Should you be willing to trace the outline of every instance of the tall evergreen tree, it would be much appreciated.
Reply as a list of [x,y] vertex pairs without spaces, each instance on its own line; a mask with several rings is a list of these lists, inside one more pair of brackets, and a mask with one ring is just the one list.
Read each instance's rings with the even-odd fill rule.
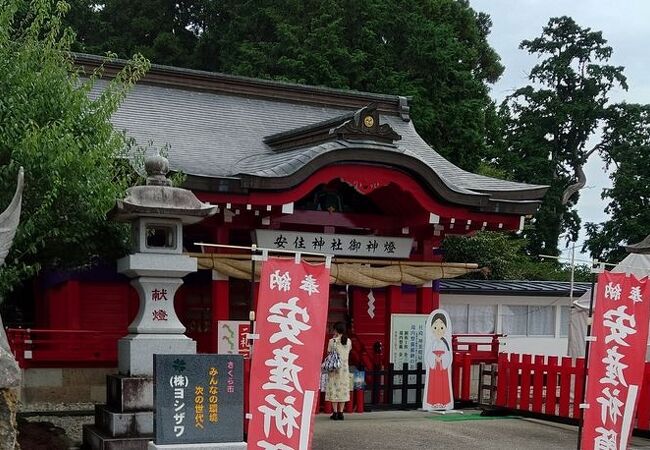
[[611,199],[605,210],[611,217],[601,224],[587,223],[588,238],[585,245],[593,257],[614,262],[622,260],[625,255],[622,245],[636,243],[642,240],[650,234],[650,105],[621,104],[610,107],[607,123],[603,131],[603,138],[600,148],[608,168],[614,170],[610,176],[613,183],[612,187],[603,191],[602,199]]
[[486,41],[491,23],[488,16],[474,12],[466,1],[444,0],[371,0],[364,2],[345,0],[310,1],[294,0],[258,0],[253,2],[233,2],[233,18],[221,36],[221,62],[223,71],[250,76],[294,81],[310,84],[413,96],[413,116],[417,130],[436,150],[468,171],[477,169],[486,152],[485,138],[486,128],[493,123],[494,111],[486,83],[495,81],[503,71],[498,56]]
[[550,18],[540,37],[522,42],[519,47],[540,58],[540,62],[532,68],[529,77],[531,84],[517,90],[502,103],[501,112],[505,124],[504,137],[506,150],[500,157],[502,168],[511,172],[514,179],[551,186],[537,215],[535,227],[525,233],[529,243],[528,251],[532,254],[558,254],[559,236],[566,231],[572,241],[576,239],[580,226],[580,219],[575,208],[579,191],[585,185],[586,179],[583,168],[589,156],[600,148],[600,144],[588,149],[587,143],[606,117],[610,90],[617,86],[627,87],[622,68],[607,64],[612,52],[602,34],[579,26],[569,17]]
[[99,6],[86,0],[74,0],[72,25],[79,32],[84,50],[94,53],[113,51],[124,58],[137,50],[154,62],[242,75],[333,87],[412,96],[415,126],[428,143],[447,158],[468,170],[476,170],[487,153],[485,137],[494,128],[496,115],[486,84],[495,81],[503,71],[499,57],[486,41],[492,23],[487,15],[475,12],[466,0],[370,0],[363,2],[348,0],[222,0],[218,2],[203,0],[170,1],[166,0],[107,0]]
[[195,53],[201,27],[199,19],[202,4],[200,0],[145,0],[141,1],[121,0],[108,0],[99,3],[91,0],[70,0],[72,8],[64,20],[76,31],[77,39],[73,47],[74,50],[101,55],[111,51],[124,59],[138,53],[159,64],[174,65],[185,67],[195,67]]

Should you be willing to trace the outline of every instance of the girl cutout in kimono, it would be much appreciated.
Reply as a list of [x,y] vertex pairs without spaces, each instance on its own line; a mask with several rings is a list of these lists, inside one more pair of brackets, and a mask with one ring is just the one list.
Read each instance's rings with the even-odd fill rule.
[[423,409],[428,410],[447,410],[453,408],[453,396],[451,384],[451,365],[452,361],[451,342],[451,331],[450,322],[447,313],[441,310],[436,310],[430,315],[431,319],[426,322],[429,326],[427,332],[427,343],[425,353],[425,361],[427,368],[425,395]]

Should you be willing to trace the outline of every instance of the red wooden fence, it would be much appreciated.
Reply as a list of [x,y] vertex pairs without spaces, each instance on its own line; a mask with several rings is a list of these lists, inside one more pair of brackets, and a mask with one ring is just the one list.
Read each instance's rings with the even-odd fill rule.
[[[117,363],[117,340],[125,334],[121,332],[80,330],[14,329],[10,328],[6,330],[10,346],[21,368],[42,367],[114,367]],[[454,354],[452,369],[452,385],[455,399],[467,402],[472,401],[471,392],[471,376],[472,368],[482,362],[489,363],[496,362],[498,349],[498,335],[454,335],[452,343]],[[366,370],[366,386],[371,386],[373,382],[371,370]],[[387,390],[393,384],[382,381]],[[384,404],[390,396],[383,394]]]
[[499,334],[454,334],[452,337],[452,349],[455,353],[462,353],[471,359],[473,364],[478,364],[482,362],[487,363],[496,363],[500,344],[499,338],[504,335]]
[[108,331],[25,329],[14,329],[10,328],[6,330],[9,344],[21,368],[40,367],[113,367],[117,365],[117,340],[125,333]]
[[471,401],[471,369],[473,364],[476,364],[473,359],[471,353],[465,353],[455,352],[452,364],[452,389],[455,400],[458,400],[467,402]]
[[[513,410],[577,420],[580,416],[579,406],[583,394],[584,358],[577,358],[521,354],[499,354],[496,405]],[[650,430],[650,363],[646,363],[644,379],[637,411],[636,429]]]

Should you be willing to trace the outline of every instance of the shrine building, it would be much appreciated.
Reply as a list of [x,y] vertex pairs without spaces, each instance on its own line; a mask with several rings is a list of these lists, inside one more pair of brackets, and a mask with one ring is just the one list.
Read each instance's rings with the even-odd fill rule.
[[[518,231],[537,209],[547,187],[500,180],[463,171],[442,157],[420,137],[414,127],[407,97],[316,87],[154,65],[144,79],[133,88],[113,118],[114,125],[143,146],[150,142],[157,148],[167,147],[171,170],[184,175],[184,187],[191,189],[200,200],[218,206],[218,214],[184,230],[185,252],[197,257],[200,270],[186,277],[174,303],[187,335],[197,341],[199,352],[218,351],[218,320],[248,321],[250,308],[251,251],[245,249],[201,247],[197,242],[332,254],[329,322],[345,321],[351,329],[355,350],[350,359],[358,364],[365,358],[386,360],[391,313],[428,313],[440,305],[437,279],[458,277],[477,266],[444,261],[438,248],[445,235],[467,235],[479,230]],[[59,358],[76,358],[82,363],[106,361],[115,356],[115,341],[125,333],[138,308],[137,296],[127,279],[116,273],[114,265],[85,272],[43,275],[34,307],[32,327],[36,330],[93,332],[94,339],[103,339],[102,344],[59,353]],[[77,54],[77,62],[89,72],[101,65],[100,57]],[[114,76],[123,66],[123,60],[105,64],[105,77]],[[38,367],[38,352],[33,351],[27,363]]]

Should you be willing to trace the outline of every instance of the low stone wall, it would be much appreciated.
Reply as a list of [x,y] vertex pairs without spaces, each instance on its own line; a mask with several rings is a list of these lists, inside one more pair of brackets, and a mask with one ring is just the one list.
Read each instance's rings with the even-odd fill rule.
[[48,402],[63,403],[81,403],[85,402],[96,403],[102,403],[106,401],[106,375],[117,373],[117,368],[31,368],[23,370],[20,394],[22,404],[27,405],[34,403]]

